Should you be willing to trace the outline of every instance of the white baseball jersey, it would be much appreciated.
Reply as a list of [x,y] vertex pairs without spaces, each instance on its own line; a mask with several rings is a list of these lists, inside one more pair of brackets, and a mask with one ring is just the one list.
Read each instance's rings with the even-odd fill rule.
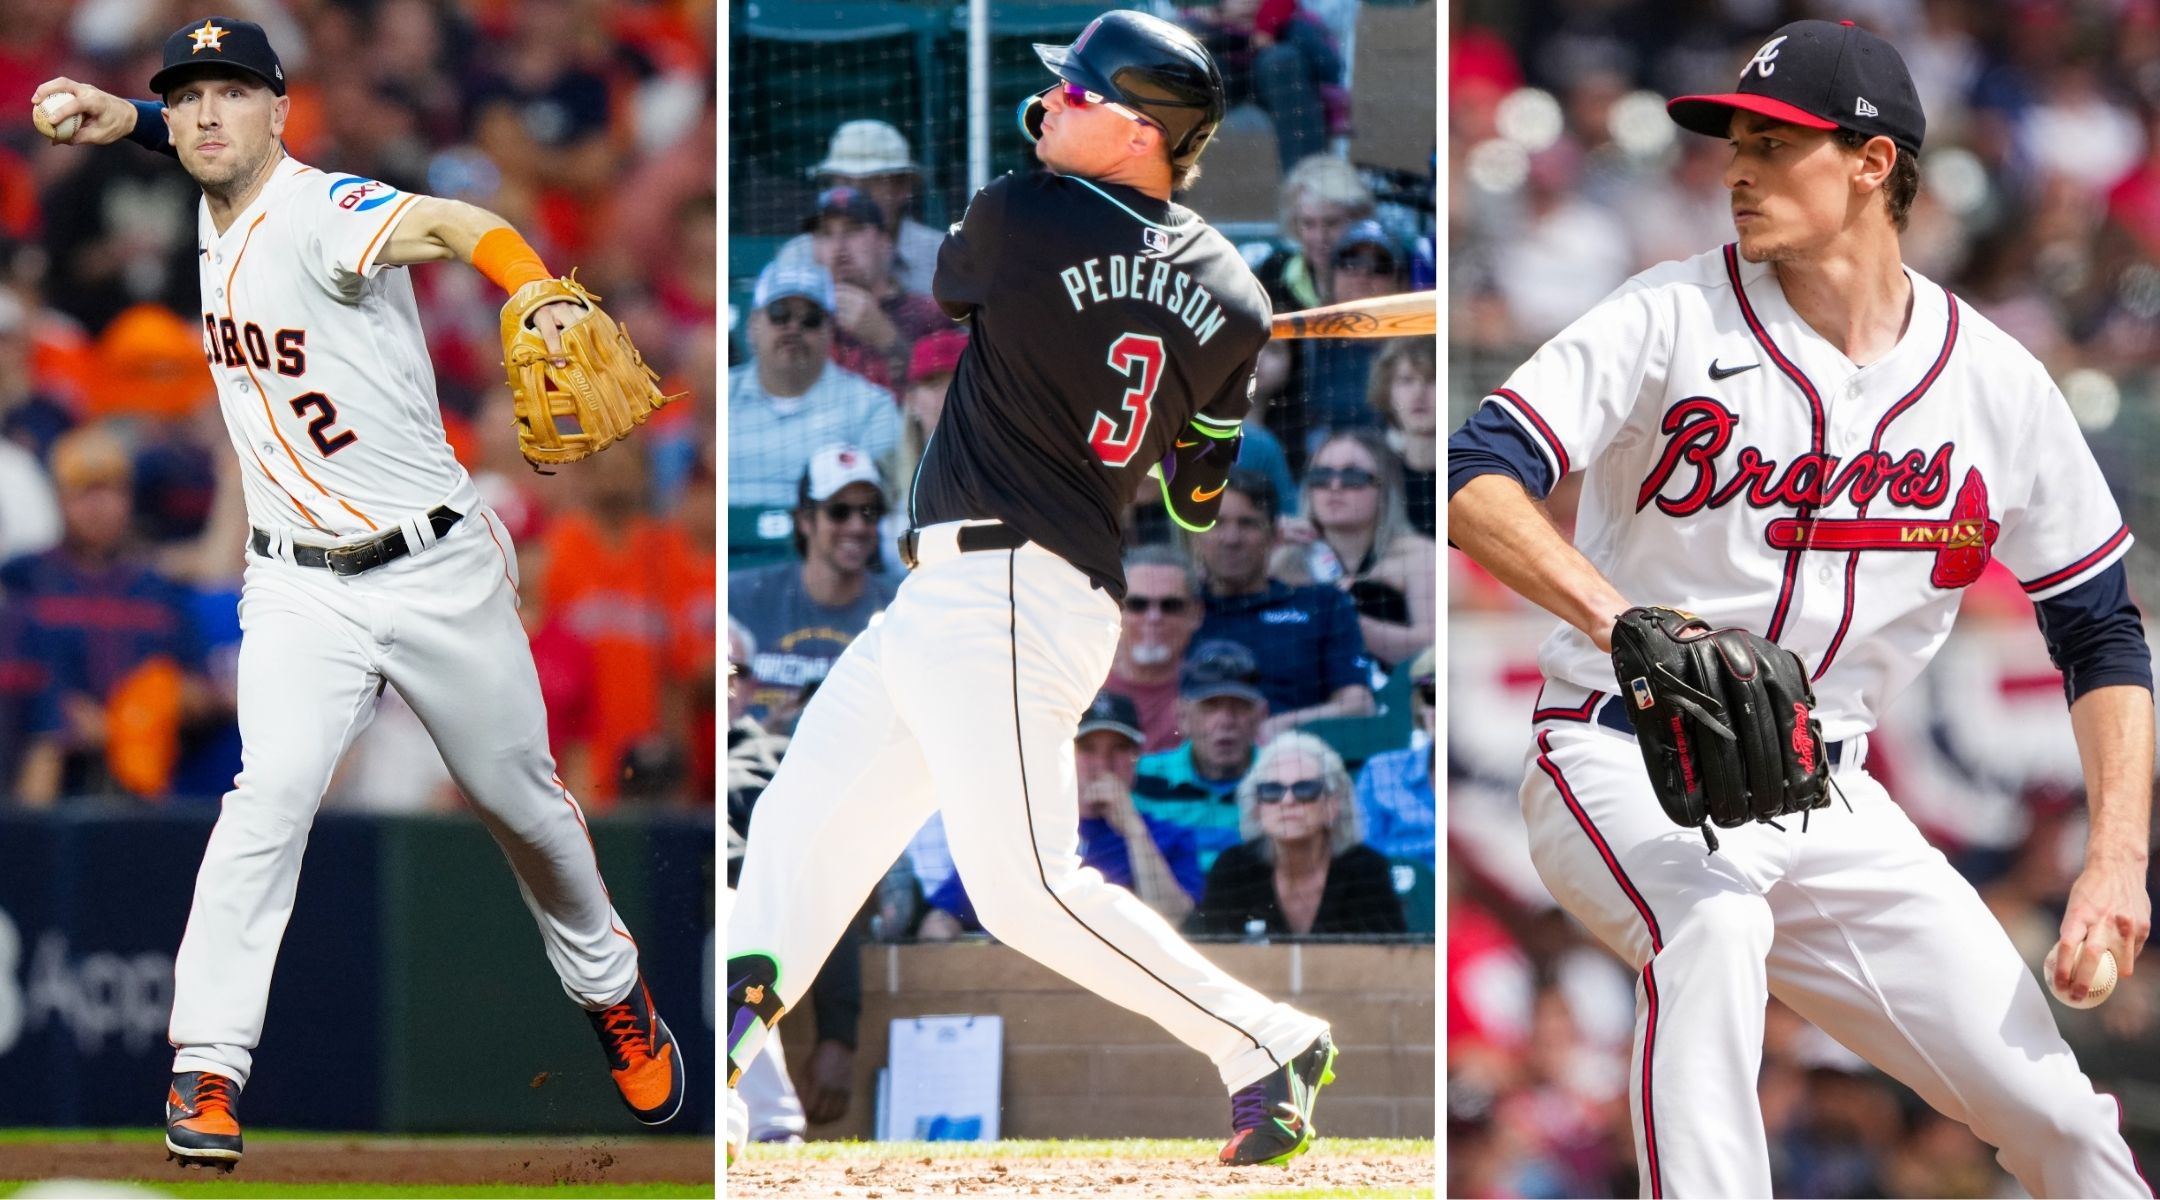
[[[1748,264],[1732,246],[1644,271],[1554,338],[1488,397],[1531,435],[1557,478],[1586,470],[1574,543],[1629,601],[1684,607],[1717,626],[1743,625],[1796,652],[1812,671],[1825,738],[1834,741],[1871,729],[1884,706],[1919,674],[1948,634],[1963,590],[1998,556],[2037,601],[2075,587],[2118,560],[2131,536],[2064,400],[2040,364],[2020,345],[1936,284],[1907,269],[1915,293],[1908,329],[1890,354],[1859,368],[1796,315],[1768,264]],[[1546,676],[1609,694],[1616,686],[1609,656],[1564,624],[1540,650]]]
[[469,478],[447,443],[410,277],[386,272],[378,257],[395,226],[418,196],[351,175],[328,174],[289,158],[280,162],[254,202],[219,235],[204,201],[199,216],[204,343],[224,417],[242,467],[250,523],[319,543],[387,530],[445,501],[469,514],[477,502]]

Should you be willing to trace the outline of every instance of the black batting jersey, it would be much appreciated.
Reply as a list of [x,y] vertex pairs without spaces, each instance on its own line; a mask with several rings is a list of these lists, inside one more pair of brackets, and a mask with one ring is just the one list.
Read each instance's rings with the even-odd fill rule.
[[1197,414],[1231,426],[1248,412],[1255,361],[1270,335],[1271,302],[1235,247],[1191,210],[1120,185],[1037,172],[1003,177],[981,190],[941,247],[934,279],[935,298],[954,319],[972,319],[972,335],[949,388],[943,412],[917,473],[911,518],[917,526],[967,519],[999,519],[1073,564],[1120,601],[1123,595],[1121,515],[1164,458]]

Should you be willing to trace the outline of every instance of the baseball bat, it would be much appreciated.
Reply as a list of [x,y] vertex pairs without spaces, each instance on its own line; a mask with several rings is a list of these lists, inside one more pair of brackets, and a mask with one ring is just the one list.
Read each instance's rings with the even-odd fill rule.
[[1272,338],[1378,338],[1435,334],[1437,329],[1437,292],[1425,291],[1341,303],[1273,316]]

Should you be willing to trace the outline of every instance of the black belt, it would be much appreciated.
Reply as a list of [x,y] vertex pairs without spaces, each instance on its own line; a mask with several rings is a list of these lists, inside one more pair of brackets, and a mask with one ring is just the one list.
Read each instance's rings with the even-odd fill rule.
[[[988,550],[1015,550],[1027,544],[1028,537],[1012,527],[999,522],[964,526],[957,531],[957,547],[962,553]],[[898,539],[898,553],[903,564],[911,570],[919,565],[917,551],[919,530],[911,528]]]
[[[1619,696],[1614,696],[1601,704],[1595,719],[1597,723],[1607,728],[1623,733],[1632,738],[1636,735]],[[1827,759],[1832,767],[1839,766],[1845,741],[1830,742],[1827,747]]]
[[[357,575],[406,556],[413,551],[401,529],[392,529],[380,535],[362,542],[332,547],[315,546],[296,543],[292,545],[292,559],[298,566],[330,570],[340,576]],[[464,515],[446,506],[438,506],[427,514],[429,523],[438,539],[444,536],[463,519]],[[272,537],[261,529],[253,529],[251,545],[256,553],[265,557],[271,557]]]

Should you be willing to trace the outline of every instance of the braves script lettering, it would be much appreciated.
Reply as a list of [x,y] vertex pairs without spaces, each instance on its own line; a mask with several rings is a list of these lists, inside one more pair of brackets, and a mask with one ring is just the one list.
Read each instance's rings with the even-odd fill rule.
[[1861,505],[1879,497],[1898,507],[1925,509],[1937,506],[1948,496],[1953,445],[1945,441],[1930,456],[1915,448],[1899,454],[1876,449],[1847,458],[1806,451],[1781,464],[1753,446],[1742,445],[1727,466],[1718,461],[1734,443],[1739,417],[1716,398],[1690,397],[1671,407],[1660,426],[1669,439],[1659,459],[1644,481],[1638,496],[1638,511],[1654,502],[1660,511],[1676,518],[1722,507],[1740,498],[1754,508],[1820,508],[1844,496]]

